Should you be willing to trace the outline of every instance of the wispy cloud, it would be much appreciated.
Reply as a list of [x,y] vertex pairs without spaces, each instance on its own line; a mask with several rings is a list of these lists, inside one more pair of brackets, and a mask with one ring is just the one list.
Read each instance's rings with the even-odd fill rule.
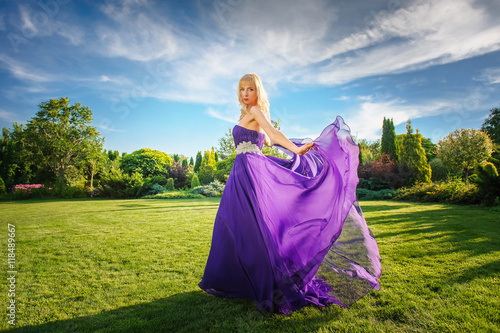
[[356,136],[370,140],[379,139],[384,117],[388,118],[392,118],[396,126],[405,122],[409,119],[416,119],[429,116],[435,116],[445,114],[453,111],[456,106],[456,101],[429,101],[422,104],[411,104],[399,99],[393,99],[388,101],[376,102],[366,102],[361,104],[359,110],[354,114],[346,116],[346,122],[356,124]]
[[496,84],[500,83],[500,67],[496,67],[492,68],[487,68],[482,71],[480,76],[476,78],[474,78],[475,80],[483,82],[487,84]]
[[102,130],[109,132],[125,132],[125,130],[119,129],[117,129],[111,126],[109,126],[103,123],[102,123],[97,126],[97,127]]
[[29,39],[37,37],[44,37],[54,35],[58,35],[64,38],[72,45],[80,45],[84,39],[84,29],[75,24],[68,24],[61,20],[71,20],[63,14],[64,8],[57,3],[56,3],[54,8],[51,7],[51,11],[47,12],[43,11],[39,6],[21,5],[18,5],[20,22],[17,24],[22,36]]
[[325,57],[332,60],[325,66],[320,66],[319,73],[309,74],[303,70],[297,79],[312,83],[331,84],[340,84],[364,77],[392,73],[398,73],[456,61],[498,50],[500,49],[500,22],[493,22],[487,11],[471,1],[465,0],[449,1],[421,0],[406,8],[402,8],[392,13],[383,12],[373,18],[371,26],[363,31],[348,36],[330,47]]
[[206,114],[211,117],[235,124],[238,123],[239,113],[235,112],[234,110],[229,112],[227,111],[225,112],[214,109],[210,107],[206,110]]
[[13,122],[18,121],[19,123],[19,120],[17,120],[17,116],[15,113],[1,109],[0,110],[0,119],[7,122]]
[[122,57],[136,61],[148,61],[157,59],[172,60],[183,54],[188,46],[178,35],[182,35],[182,31],[175,31],[175,27],[170,24],[168,20],[157,13],[155,13],[155,9],[150,6],[148,1],[126,1],[122,2],[111,2],[107,3],[101,7],[103,13],[107,15],[109,19],[108,22],[100,24],[97,28],[97,34],[100,43],[98,47],[106,56],[113,57]]
[[1,66],[11,72],[12,75],[18,79],[31,81],[38,82],[48,82],[54,80],[54,76],[44,73],[39,70],[33,68],[29,65],[23,64],[3,54],[0,54],[0,66]]

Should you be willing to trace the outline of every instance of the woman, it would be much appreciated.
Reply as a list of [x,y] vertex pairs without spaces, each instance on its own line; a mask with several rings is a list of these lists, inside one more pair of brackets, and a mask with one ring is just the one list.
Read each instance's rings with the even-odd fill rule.
[[[381,271],[380,259],[376,242],[367,226],[355,196],[359,149],[350,135],[349,129],[340,117],[326,128],[314,142],[305,143],[301,140],[289,140],[271,124],[267,97],[259,77],[252,73],[243,76],[239,82],[238,97],[242,106],[239,124],[234,127],[233,132],[237,155],[225,188],[215,220],[212,243],[204,274],[199,286],[208,293],[230,297],[251,298],[260,309],[289,314],[308,304],[326,306],[334,303],[345,307],[349,306],[374,288],[378,290]],[[264,142],[272,142],[292,158],[284,159],[263,155],[261,151]]]

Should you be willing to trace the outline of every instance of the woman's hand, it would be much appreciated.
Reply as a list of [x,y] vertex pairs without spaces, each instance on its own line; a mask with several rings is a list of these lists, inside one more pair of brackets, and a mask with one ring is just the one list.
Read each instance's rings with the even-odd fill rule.
[[306,154],[309,150],[313,148],[314,144],[313,142],[309,142],[300,147],[298,147],[297,155],[302,155]]

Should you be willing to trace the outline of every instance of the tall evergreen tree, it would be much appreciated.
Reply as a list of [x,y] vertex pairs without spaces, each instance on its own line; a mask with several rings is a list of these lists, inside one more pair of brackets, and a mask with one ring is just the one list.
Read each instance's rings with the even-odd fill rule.
[[182,167],[186,169],[188,168],[188,163],[187,159],[183,159],[182,162]]
[[196,161],[194,167],[194,172],[199,172],[199,169],[201,165],[202,159],[202,155],[201,151],[199,151],[196,156]]
[[428,183],[431,182],[431,169],[427,162],[425,151],[422,146],[421,136],[417,130],[417,134],[413,134],[413,130],[409,119],[406,126],[407,132],[403,138],[402,145],[400,152],[400,156],[401,162],[406,164],[414,173],[410,180],[411,183],[420,182],[424,182]]
[[390,156],[392,160],[397,161],[398,159],[398,149],[396,141],[396,136],[394,123],[392,117],[391,119],[387,119],[384,117],[382,133],[381,144],[381,153],[386,154]]
[[193,157],[190,157],[189,165],[193,165],[194,167],[194,162]]
[[211,151],[209,150],[205,151],[198,174],[201,184],[205,185],[211,183],[214,179],[214,175],[216,170],[215,153],[213,147]]

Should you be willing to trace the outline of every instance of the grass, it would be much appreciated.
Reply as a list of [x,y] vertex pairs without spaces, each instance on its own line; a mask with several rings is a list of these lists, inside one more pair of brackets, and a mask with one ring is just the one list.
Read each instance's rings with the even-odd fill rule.
[[[500,332],[500,224],[498,212],[475,207],[438,204],[420,204],[386,201],[372,201],[360,202],[367,220],[379,244],[383,270],[380,292],[373,291],[348,309],[335,306],[324,308],[308,306],[287,317],[259,312],[250,300],[224,298],[206,294],[198,288],[210,246],[213,223],[220,198],[181,200],[90,200],[86,199],[0,202],[2,277],[0,300],[1,307],[7,306],[7,222],[16,225],[16,298],[17,312],[15,332],[429,332]],[[0,329],[5,330],[9,327],[5,314],[0,322]]]

